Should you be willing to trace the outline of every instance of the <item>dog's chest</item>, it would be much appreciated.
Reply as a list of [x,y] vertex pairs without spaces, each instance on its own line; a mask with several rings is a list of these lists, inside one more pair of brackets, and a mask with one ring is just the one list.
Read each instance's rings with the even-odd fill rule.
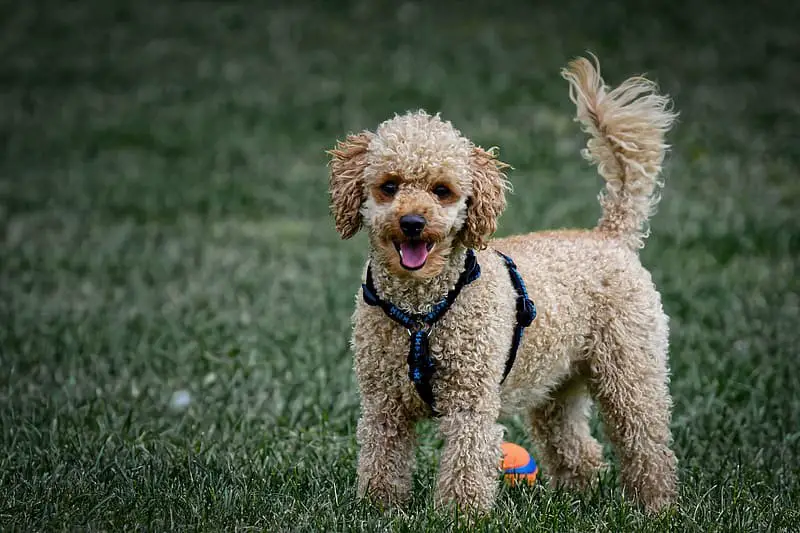
[[[427,353],[435,364],[436,389],[441,390],[452,384],[476,380],[475,375],[497,374],[496,378],[499,383],[511,345],[513,334],[513,300],[501,301],[491,300],[491,305],[476,303],[474,298],[480,291],[473,292],[471,285],[453,306],[430,329],[427,339]],[[354,316],[353,344],[356,370],[360,382],[378,383],[393,390],[402,389],[415,390],[409,379],[409,356],[412,338],[408,330],[390,319],[379,309],[358,303]]]

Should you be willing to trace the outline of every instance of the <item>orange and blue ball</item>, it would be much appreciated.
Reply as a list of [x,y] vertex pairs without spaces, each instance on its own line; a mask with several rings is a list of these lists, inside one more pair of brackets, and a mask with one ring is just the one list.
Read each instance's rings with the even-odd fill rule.
[[538,466],[533,457],[522,447],[516,444],[508,442],[503,442],[501,446],[503,456],[501,466],[503,473],[505,482],[512,486],[519,484],[534,485],[538,472]]

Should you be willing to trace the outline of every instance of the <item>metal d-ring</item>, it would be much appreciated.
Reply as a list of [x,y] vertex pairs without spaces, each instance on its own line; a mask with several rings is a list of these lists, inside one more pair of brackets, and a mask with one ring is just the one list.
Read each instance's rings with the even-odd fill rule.
[[408,334],[410,338],[415,333],[420,331],[424,331],[429,337],[434,330],[436,324],[430,324],[426,322],[422,322],[415,330],[409,328],[405,328]]

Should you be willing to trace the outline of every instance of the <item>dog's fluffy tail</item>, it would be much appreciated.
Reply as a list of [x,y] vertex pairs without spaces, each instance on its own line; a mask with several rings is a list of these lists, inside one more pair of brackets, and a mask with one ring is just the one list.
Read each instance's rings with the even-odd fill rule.
[[606,180],[606,187],[599,197],[603,212],[596,229],[621,239],[633,249],[642,248],[649,233],[648,220],[660,198],[658,193],[662,183],[659,176],[667,147],[664,138],[678,114],[671,112],[669,98],[656,92],[656,84],[642,77],[632,77],[610,91],[601,77],[597,58],[593,56],[595,65],[585,58],[574,59],[561,73],[570,85],[570,97],[577,107],[577,120],[581,122],[583,130],[591,135],[586,148],[580,153],[591,163],[597,165],[599,174]]

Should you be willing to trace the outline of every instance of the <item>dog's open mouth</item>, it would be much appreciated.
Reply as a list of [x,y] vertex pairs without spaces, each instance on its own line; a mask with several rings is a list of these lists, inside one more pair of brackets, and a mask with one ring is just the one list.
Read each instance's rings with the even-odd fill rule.
[[398,243],[398,242],[393,243],[400,257],[401,266],[407,270],[418,270],[424,266],[434,245],[433,243],[429,243],[421,240],[412,239]]

